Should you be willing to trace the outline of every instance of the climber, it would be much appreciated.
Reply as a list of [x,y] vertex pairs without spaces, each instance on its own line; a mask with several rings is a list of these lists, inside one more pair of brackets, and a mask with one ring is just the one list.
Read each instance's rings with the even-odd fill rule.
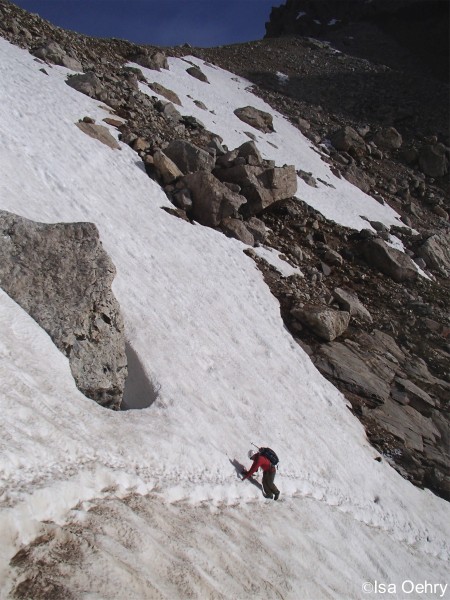
[[243,476],[242,481],[250,478],[260,467],[263,471],[262,483],[265,497],[271,499],[278,500],[280,493],[274,482],[276,470],[275,464],[268,458],[267,454],[271,455],[265,451],[269,450],[275,457],[277,463],[278,461],[276,455],[270,449],[264,448],[259,448],[259,452],[255,453],[251,450],[249,451],[248,455],[251,460],[253,460],[253,463],[249,471],[245,470],[242,473]]

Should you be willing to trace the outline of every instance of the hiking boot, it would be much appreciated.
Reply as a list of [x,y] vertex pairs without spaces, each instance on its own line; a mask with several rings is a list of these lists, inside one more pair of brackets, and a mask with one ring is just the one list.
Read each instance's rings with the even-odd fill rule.
[[275,493],[273,498],[275,501],[278,500],[280,493],[279,491]]
[[268,499],[273,499],[273,495],[271,494],[264,494],[264,497]]

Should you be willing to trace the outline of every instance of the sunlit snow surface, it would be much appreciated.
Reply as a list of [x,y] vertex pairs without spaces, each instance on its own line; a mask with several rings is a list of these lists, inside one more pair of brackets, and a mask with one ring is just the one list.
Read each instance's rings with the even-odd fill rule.
[[[68,363],[34,321],[4,293],[0,291],[0,474],[2,485],[0,521],[0,578],[3,597],[7,597],[16,573],[8,564],[14,553],[41,533],[45,523],[74,523],[98,536],[100,550],[90,557],[86,568],[68,567],[65,581],[84,598],[89,590],[98,598],[211,598],[360,598],[363,581],[446,581],[450,514],[447,503],[403,480],[385,461],[377,462],[360,424],[351,414],[342,395],[322,377],[283,326],[278,305],[243,245],[207,228],[174,218],[160,208],[169,204],[162,190],[146,176],[138,157],[126,144],[114,151],[85,135],[73,124],[88,114],[99,122],[108,114],[99,104],[65,85],[66,68],[46,66],[47,76],[31,55],[0,40],[0,208],[41,222],[91,221],[97,225],[102,241],[118,270],[113,288],[124,314],[127,338],[158,397],[148,409],[114,414],[84,397],[74,386]],[[249,104],[270,110],[246,90],[247,84],[222,70],[201,65],[211,83],[204,85],[183,72],[189,63],[171,59],[171,71],[144,73],[182,96],[182,114],[194,114],[233,147],[249,139],[242,132],[250,128],[231,116],[235,107]],[[322,188],[307,201],[328,207],[328,215],[359,227],[357,202],[365,202],[371,219],[394,223],[395,215],[345,182],[335,179],[305,139],[280,116],[274,115],[276,134],[255,134],[264,157],[298,165],[336,186]],[[283,494],[278,504],[264,499],[258,488],[238,478],[232,460],[248,465],[246,455],[251,442],[273,446],[281,458],[277,481]],[[186,94],[202,101],[217,114],[198,110]],[[125,501],[129,493],[137,494],[135,502]]]

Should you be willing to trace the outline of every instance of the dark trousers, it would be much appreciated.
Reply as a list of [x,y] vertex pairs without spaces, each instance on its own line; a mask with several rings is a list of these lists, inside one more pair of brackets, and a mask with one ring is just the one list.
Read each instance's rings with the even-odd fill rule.
[[273,467],[269,470],[264,471],[262,481],[263,488],[265,495],[271,497],[275,494],[279,494],[279,490],[274,483],[274,480],[277,468]]

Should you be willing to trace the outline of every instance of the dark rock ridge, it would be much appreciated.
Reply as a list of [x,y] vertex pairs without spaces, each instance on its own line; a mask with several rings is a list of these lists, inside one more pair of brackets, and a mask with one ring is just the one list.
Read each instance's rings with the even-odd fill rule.
[[[117,40],[101,40],[67,32],[5,1],[0,0],[0,32],[3,37],[35,54],[43,47],[58,52],[41,54],[42,77],[62,55],[50,42],[58,43],[64,55],[81,63],[84,78],[69,77],[68,83],[108,106],[112,115],[104,121],[118,128],[120,142],[129,144],[141,158],[149,175],[161,183],[175,206],[167,211],[184,219],[207,224],[243,241],[278,301],[287,328],[325,376],[347,396],[353,412],[365,426],[369,440],[400,473],[416,485],[425,486],[450,499],[449,408],[450,320],[448,312],[450,261],[449,250],[449,185],[448,78],[430,77],[430,70],[419,68],[418,59],[385,27],[352,13],[341,27],[323,26],[325,41],[298,35],[207,49],[179,47],[164,50]],[[368,223],[369,231],[354,232],[329,221],[298,198],[293,198],[292,169],[262,160],[256,145],[251,143],[230,150],[197,119],[186,116],[174,93],[145,79],[140,69],[123,66],[133,58],[155,69],[167,68],[166,56],[192,55],[251,80],[254,93],[280,112],[309,139],[336,176],[344,177],[383,204],[391,205],[400,215],[405,227],[389,227],[377,222]],[[249,247],[263,242],[305,275],[283,277]],[[406,248],[400,263],[388,244],[394,234]],[[318,179],[300,167],[297,174],[310,186],[318,186]],[[274,201],[251,207],[255,192]],[[276,198],[274,183],[279,175],[284,182],[284,192]],[[208,111],[206,98],[192,98],[198,107]],[[416,275],[416,265],[426,272],[429,279]],[[427,19],[423,19],[423,30],[417,40],[427,33]],[[368,248],[374,244],[378,251],[376,260]],[[326,3],[334,8],[351,3]],[[378,8],[378,0],[363,5]],[[401,3],[392,0],[394,13]],[[148,84],[148,96],[139,90]],[[203,180],[210,186],[206,195]]]
[[69,359],[71,370],[78,388],[87,396],[103,406],[114,409],[120,408],[127,371],[127,361],[125,353],[124,327],[118,304],[111,290],[111,286],[115,273],[114,265],[102,247],[96,226],[90,223],[67,223],[47,224],[37,223],[4,211],[0,211],[0,286],[45,329],[56,345]]
[[366,231],[357,234],[328,222],[311,208],[297,201],[289,200],[271,207],[261,216],[268,230],[267,244],[279,250],[289,263],[300,268],[305,276],[281,277],[277,271],[260,259],[256,259],[271,290],[280,302],[281,314],[288,329],[326,377],[349,399],[353,411],[363,422],[370,440],[399,471],[416,485],[427,486],[446,498],[450,498],[449,408],[450,386],[448,370],[450,321],[447,308],[448,280],[432,282],[416,275],[413,279],[398,277],[398,264],[391,273],[391,258],[382,254],[374,259],[363,252],[364,244],[384,244],[383,240]]
[[294,34],[312,37],[340,43],[349,52],[370,60],[382,59],[389,66],[405,66],[405,54],[409,59],[409,66],[414,59],[414,67],[430,70],[444,79],[448,79],[449,61],[449,3],[445,0],[372,0],[368,2],[356,0],[287,0],[283,5],[273,8],[269,20],[266,24],[266,37],[275,37]]

